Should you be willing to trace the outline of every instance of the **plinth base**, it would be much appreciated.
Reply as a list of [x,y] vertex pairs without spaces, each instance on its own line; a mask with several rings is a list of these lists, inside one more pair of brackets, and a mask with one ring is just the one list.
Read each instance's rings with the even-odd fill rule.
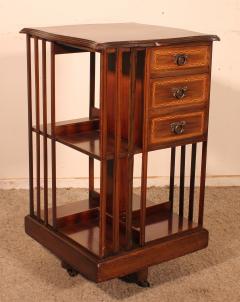
[[188,231],[177,234],[148,243],[143,247],[139,247],[129,251],[120,252],[119,254],[111,256],[101,259],[91,253],[68,237],[54,230],[49,226],[45,226],[44,224],[29,216],[25,216],[25,232],[58,257],[62,261],[67,264],[73,269],[80,273],[87,278],[96,282],[100,282],[112,279],[112,278],[121,277],[143,270],[148,267],[166,261],[170,260],[207,247],[208,243],[208,231],[202,228],[197,227]]

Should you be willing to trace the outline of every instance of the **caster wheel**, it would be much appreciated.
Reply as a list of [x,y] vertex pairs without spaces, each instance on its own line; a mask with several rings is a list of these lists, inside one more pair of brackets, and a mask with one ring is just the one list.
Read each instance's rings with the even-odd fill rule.
[[136,284],[140,287],[145,288],[150,287],[150,283],[146,280],[144,281],[137,281]]
[[68,264],[64,262],[62,262],[61,265],[67,272],[69,275],[69,276],[74,277],[78,275],[78,271],[73,268]]
[[67,269],[67,271],[69,275],[69,276],[74,277],[78,275],[78,272],[76,270],[72,269],[68,268],[70,269]]
[[128,275],[118,278],[121,280],[127,283],[134,283],[140,287],[145,288],[150,287],[150,283],[146,280],[139,280],[137,276],[138,275],[134,273],[129,275]]
[[134,274],[129,274],[131,275],[128,275],[118,278],[124,282],[129,283],[136,283],[136,278]]

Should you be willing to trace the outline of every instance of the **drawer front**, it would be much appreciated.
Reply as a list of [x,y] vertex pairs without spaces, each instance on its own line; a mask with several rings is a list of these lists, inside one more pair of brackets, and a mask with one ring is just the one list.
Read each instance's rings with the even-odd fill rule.
[[196,112],[188,114],[181,114],[173,116],[167,116],[151,118],[150,121],[150,133],[149,145],[158,145],[172,143],[184,143],[184,140],[189,140],[201,137],[205,134],[206,125],[205,122],[205,114],[204,110],[199,112]]
[[170,47],[164,46],[155,50],[152,50],[151,57],[151,72],[160,74],[166,72],[183,71],[187,69],[191,69],[204,67],[208,68],[210,61],[210,50],[211,50],[209,45],[187,46],[183,46],[171,46]]
[[153,80],[151,82],[151,87],[150,108],[154,109],[163,106],[174,106],[191,103],[204,102],[208,100],[209,90],[209,78],[208,74],[200,74],[196,75],[192,75],[177,77],[159,78],[161,79]]

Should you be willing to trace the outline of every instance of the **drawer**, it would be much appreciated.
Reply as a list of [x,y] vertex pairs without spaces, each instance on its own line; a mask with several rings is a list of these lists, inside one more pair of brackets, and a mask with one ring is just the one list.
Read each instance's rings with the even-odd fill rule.
[[150,94],[151,92],[150,101],[150,108],[155,109],[164,106],[175,106],[183,104],[205,102],[208,100],[209,90],[209,74],[196,74],[198,75],[193,75],[174,77],[162,78],[155,80],[151,80],[151,85]]
[[173,116],[167,116],[151,118],[150,121],[150,127],[149,131],[150,136],[149,143],[151,145],[161,145],[161,144],[165,145],[169,143],[183,143],[187,142],[189,143],[193,140],[197,138],[203,138],[206,131],[207,126],[205,120],[205,111],[196,112],[185,114],[181,114]]
[[210,63],[210,57],[211,49],[210,45],[198,45],[192,46],[188,45],[188,46],[179,45],[177,46],[165,46],[158,48],[152,50],[151,54],[151,58],[150,67],[151,73],[159,75],[159,76],[173,73],[175,76],[177,72],[192,71],[196,69],[203,69],[208,70]]

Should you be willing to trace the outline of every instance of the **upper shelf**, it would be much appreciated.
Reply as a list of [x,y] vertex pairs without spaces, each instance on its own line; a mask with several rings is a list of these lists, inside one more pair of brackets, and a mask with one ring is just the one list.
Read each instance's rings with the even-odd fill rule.
[[58,26],[34,28],[25,28],[20,31],[21,33],[25,33],[52,41],[69,44],[97,51],[110,47],[144,47],[161,46],[159,45],[164,44],[204,41],[210,41],[219,40],[218,36],[214,35],[210,35],[174,28],[159,26],[134,23],[112,23],[108,24],[86,24],[76,25]]
[[[61,143],[90,156],[97,159],[101,159],[100,150],[100,139],[99,124],[99,120],[97,119],[81,118],[83,119],[77,119],[60,122],[56,122],[55,133],[55,137],[56,141]],[[106,159],[114,159],[114,138],[110,136],[107,140],[107,152]],[[122,139],[121,144],[120,157],[127,156],[128,152],[128,146],[126,141]],[[51,125],[48,123],[47,130],[47,136],[52,139],[51,129]],[[140,153],[142,149],[138,148],[135,148],[135,153]],[[43,128],[41,125],[40,130],[40,134],[43,134]],[[37,132],[36,131],[36,127],[33,127],[33,131]]]

